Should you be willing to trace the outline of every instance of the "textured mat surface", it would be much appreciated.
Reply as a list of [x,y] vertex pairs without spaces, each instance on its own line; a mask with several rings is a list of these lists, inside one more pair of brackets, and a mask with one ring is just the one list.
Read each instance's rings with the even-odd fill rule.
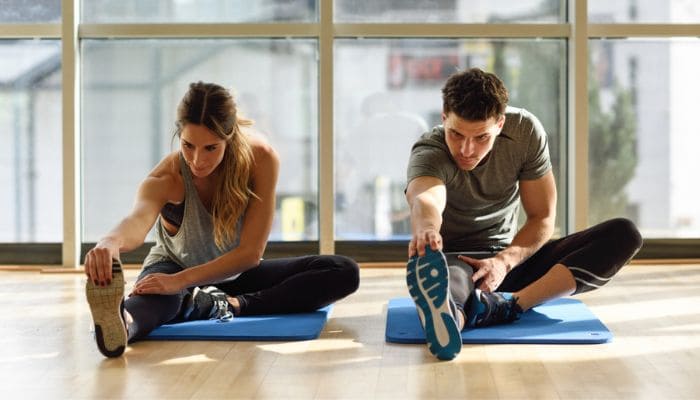
[[[510,343],[559,344],[593,344],[604,343],[612,340],[612,334],[602,322],[579,300],[565,298],[552,301],[533,308],[522,315],[521,319],[511,324],[464,330],[461,335],[463,343]],[[389,303],[386,327],[386,341],[397,343],[425,343],[425,337],[414,303],[409,297],[391,299]]]
[[308,313],[269,315],[265,315],[250,317],[239,317],[227,322],[221,322],[214,320],[195,321],[164,325],[153,331],[146,339],[151,340],[221,340],[244,341],[275,341],[308,340],[317,338],[320,334],[332,309],[332,304],[314,312]]

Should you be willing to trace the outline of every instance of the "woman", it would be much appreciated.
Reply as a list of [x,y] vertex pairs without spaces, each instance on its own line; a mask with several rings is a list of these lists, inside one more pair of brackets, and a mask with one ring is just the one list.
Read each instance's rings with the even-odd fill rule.
[[[356,290],[359,284],[359,268],[353,260],[339,256],[311,256],[273,260],[261,260],[271,228],[275,207],[275,190],[279,168],[278,156],[272,147],[260,138],[244,133],[240,127],[251,125],[250,121],[237,118],[235,101],[225,89],[217,85],[199,82],[191,84],[177,109],[176,134],[180,142],[180,150],[165,157],[140,184],[132,212],[86,254],[85,271],[88,278],[86,293],[95,325],[95,335],[99,350],[107,357],[116,357],[124,352],[126,344],[145,337],[155,328],[167,322],[232,316],[313,311],[348,295]],[[119,260],[120,253],[132,250],[141,245],[155,222],[156,243],[146,258],[132,293],[123,300],[124,281]]]

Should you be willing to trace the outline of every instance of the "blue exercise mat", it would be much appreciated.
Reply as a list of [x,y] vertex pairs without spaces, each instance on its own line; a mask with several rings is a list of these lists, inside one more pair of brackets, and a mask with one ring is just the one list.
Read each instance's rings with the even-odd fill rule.
[[320,334],[332,309],[332,304],[314,312],[306,313],[266,315],[243,317],[238,317],[226,322],[221,322],[217,320],[203,320],[163,325],[154,330],[146,339],[151,340],[220,340],[243,341],[276,341],[307,340],[316,339]]
[[[562,298],[545,303],[534,308],[523,314],[519,320],[509,324],[465,330],[461,333],[463,343],[512,343],[547,344],[597,344],[612,341],[612,334],[607,328],[581,301],[567,298]],[[396,298],[389,301],[386,329],[386,341],[397,343],[426,343],[425,335],[418,316],[414,302],[409,298]]]

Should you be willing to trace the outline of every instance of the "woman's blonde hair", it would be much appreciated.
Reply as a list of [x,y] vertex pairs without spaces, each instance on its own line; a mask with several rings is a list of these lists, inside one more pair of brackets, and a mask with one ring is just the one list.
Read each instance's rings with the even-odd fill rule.
[[176,133],[178,137],[186,124],[203,125],[226,142],[225,154],[219,167],[221,171],[215,186],[211,212],[213,218],[215,242],[218,248],[223,250],[226,244],[236,240],[238,221],[244,212],[251,197],[257,198],[251,187],[250,176],[254,161],[251,148],[246,136],[241,132],[241,126],[251,126],[252,121],[237,117],[237,108],[232,96],[224,87],[211,83],[200,82],[190,84],[188,92],[184,96],[177,109]]

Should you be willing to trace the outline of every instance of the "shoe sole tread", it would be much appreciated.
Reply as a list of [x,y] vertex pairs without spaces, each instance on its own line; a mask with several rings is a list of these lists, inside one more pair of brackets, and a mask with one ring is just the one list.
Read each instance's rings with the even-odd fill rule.
[[426,340],[430,351],[438,358],[444,360],[452,359],[461,351],[461,335],[451,312],[449,304],[449,273],[445,259],[441,253],[427,250],[425,257],[410,259],[407,268],[407,284],[410,294],[414,301],[426,335]]
[[106,286],[95,285],[89,278],[86,283],[86,295],[93,319],[95,332],[95,339],[99,349],[102,354],[108,357],[118,357],[125,351],[127,339],[127,334],[123,317],[121,305],[124,297],[124,287],[125,283],[122,270],[119,265],[113,266],[112,279],[110,284]]

